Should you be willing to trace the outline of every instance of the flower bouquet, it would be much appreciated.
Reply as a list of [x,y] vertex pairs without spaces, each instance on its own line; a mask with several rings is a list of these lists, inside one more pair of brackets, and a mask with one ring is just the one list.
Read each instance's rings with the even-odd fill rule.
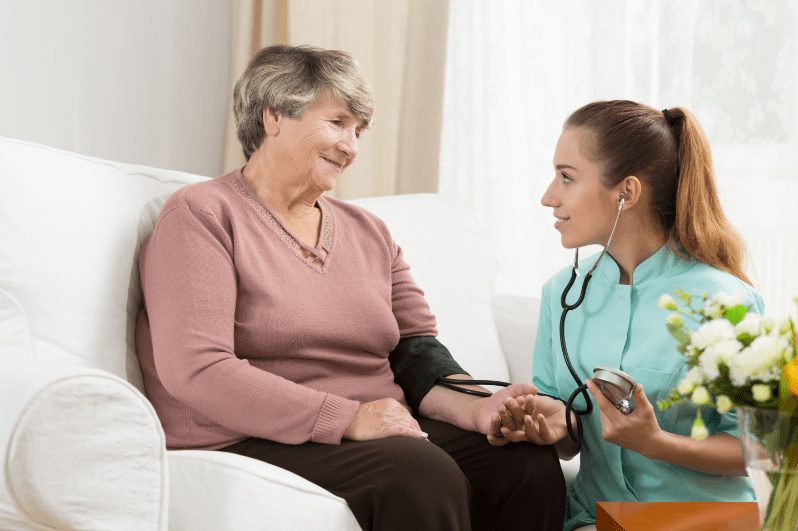
[[[677,341],[677,350],[686,357],[689,369],[685,377],[665,400],[660,401],[658,405],[663,410],[683,401],[690,401],[699,406],[709,406],[724,414],[737,406],[741,441],[747,469],[757,495],[761,528],[770,531],[796,531],[798,520],[798,390],[798,359],[796,355],[796,333],[798,318],[794,317],[779,321],[750,312],[743,293],[693,296],[682,290],[677,290],[674,297],[666,294],[660,298],[659,307],[675,312],[667,318],[667,329]],[[703,439],[709,435],[699,407],[691,434],[692,438]],[[691,320],[693,327],[685,326]]]

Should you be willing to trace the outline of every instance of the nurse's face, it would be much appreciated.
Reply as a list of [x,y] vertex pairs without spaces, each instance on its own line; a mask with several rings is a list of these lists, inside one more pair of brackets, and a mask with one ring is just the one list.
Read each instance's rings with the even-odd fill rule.
[[555,177],[542,197],[541,202],[544,206],[551,207],[556,220],[554,226],[561,234],[562,245],[566,248],[574,248],[593,244],[606,245],[616,217],[618,206],[618,192],[601,184],[599,165],[587,157],[585,148],[592,134],[582,129],[569,128],[562,133],[557,144],[553,161],[555,172]]

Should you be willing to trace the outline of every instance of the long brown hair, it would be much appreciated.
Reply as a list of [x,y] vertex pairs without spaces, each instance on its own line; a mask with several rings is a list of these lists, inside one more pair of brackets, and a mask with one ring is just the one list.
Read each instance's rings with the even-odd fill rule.
[[649,191],[652,214],[665,234],[672,249],[685,259],[695,259],[725,271],[751,285],[744,271],[748,256],[747,246],[740,235],[727,220],[719,201],[708,140],[699,123],[690,112],[682,108],[667,109],[669,116],[650,107],[630,101],[617,100],[595,102],[578,109],[566,120],[564,128],[582,128],[592,133],[592,142],[586,147],[591,159],[599,163],[603,184],[608,187],[616,185],[628,176],[637,176]]

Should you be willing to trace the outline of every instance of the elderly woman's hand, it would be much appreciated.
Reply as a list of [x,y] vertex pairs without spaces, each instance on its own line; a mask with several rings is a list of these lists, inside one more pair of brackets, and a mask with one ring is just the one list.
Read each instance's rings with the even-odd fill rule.
[[387,398],[362,404],[358,408],[354,418],[343,435],[344,438],[358,441],[373,440],[397,436],[427,439],[427,434],[422,431],[418,423],[412,416],[409,411],[394,399]]

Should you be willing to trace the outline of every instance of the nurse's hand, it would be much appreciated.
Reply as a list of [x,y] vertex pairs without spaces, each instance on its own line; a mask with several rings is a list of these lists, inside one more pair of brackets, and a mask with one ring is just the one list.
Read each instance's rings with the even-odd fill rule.
[[499,428],[503,437],[507,440],[513,442],[527,441],[542,445],[553,444],[562,439],[567,433],[565,425],[565,406],[561,402],[545,396],[527,395],[505,400],[499,411]]
[[474,414],[474,421],[475,431],[486,434],[490,444],[500,446],[516,440],[506,438],[502,431],[502,421],[500,417],[502,411],[506,411],[506,403],[516,404],[515,401],[534,396],[538,391],[537,387],[530,383],[515,383],[494,393],[489,397],[482,400]]
[[599,409],[602,428],[602,439],[606,441],[642,454],[661,431],[652,405],[648,400],[643,390],[642,384],[637,384],[632,393],[632,397],[635,403],[635,410],[629,415],[623,414],[606,398],[598,387],[591,380],[587,380],[588,389]]

